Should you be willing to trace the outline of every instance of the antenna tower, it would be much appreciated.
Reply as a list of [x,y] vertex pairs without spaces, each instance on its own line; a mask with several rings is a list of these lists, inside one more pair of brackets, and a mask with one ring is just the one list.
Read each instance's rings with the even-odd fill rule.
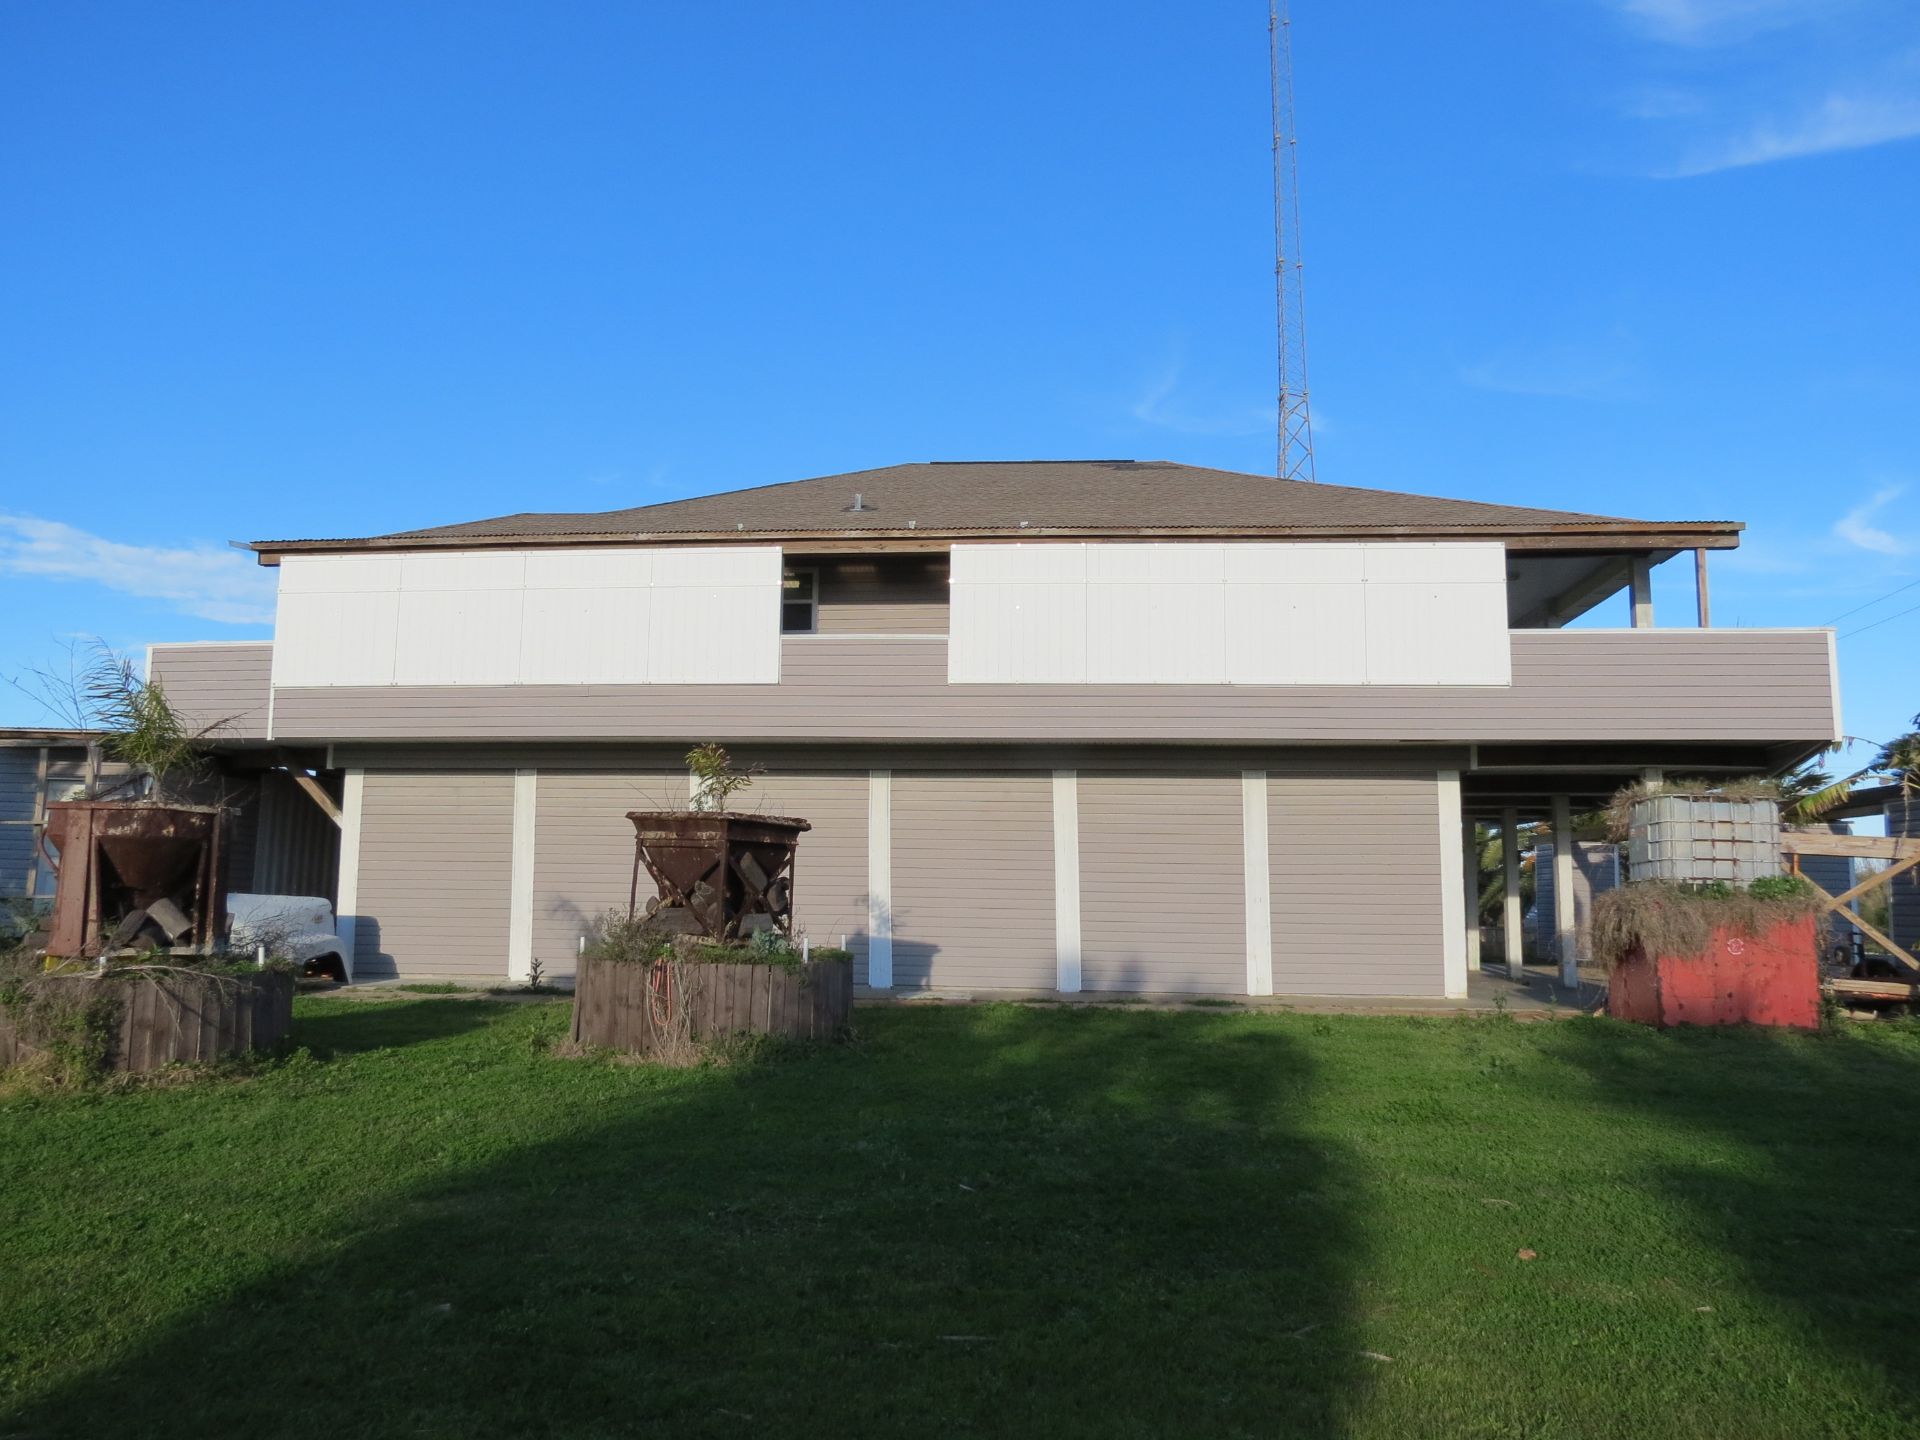
[[1310,482],[1316,480],[1308,402],[1307,353],[1300,234],[1289,7],[1286,0],[1269,0],[1269,33],[1275,251],[1275,296],[1278,340],[1277,477]]

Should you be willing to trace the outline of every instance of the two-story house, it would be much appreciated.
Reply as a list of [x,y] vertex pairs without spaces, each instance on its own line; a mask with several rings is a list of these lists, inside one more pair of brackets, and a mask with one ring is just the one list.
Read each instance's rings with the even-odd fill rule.
[[[152,668],[178,703],[204,716],[230,715],[229,763],[309,769],[338,801],[337,903],[361,976],[565,974],[594,915],[627,904],[633,859],[628,810],[686,803],[685,750],[709,738],[767,769],[744,805],[811,820],[797,865],[797,921],[814,940],[853,948],[859,982],[876,988],[1460,996],[1474,957],[1464,856],[1473,819],[1541,818],[1590,805],[1645,772],[1748,773],[1794,763],[1840,733],[1831,631],[1653,627],[1650,567],[1738,544],[1736,522],[1655,522],[1284,481],[1157,461],[908,464],[604,513],[530,513],[393,535],[261,542],[253,548],[280,576],[273,643],[156,647]],[[1615,597],[1622,628],[1561,627]]]

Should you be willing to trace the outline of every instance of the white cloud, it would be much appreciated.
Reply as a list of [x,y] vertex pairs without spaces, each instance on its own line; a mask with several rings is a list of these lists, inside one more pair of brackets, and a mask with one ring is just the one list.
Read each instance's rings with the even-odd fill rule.
[[1650,37],[1667,44],[1698,47],[1738,43],[1762,33],[1829,16],[1844,6],[1844,0],[1610,0],[1611,4]]
[[1788,120],[1760,120],[1741,134],[1702,146],[1668,174],[1672,178],[1688,177],[1802,157],[1865,148],[1920,136],[1920,95],[1874,94],[1835,94]]
[[1836,537],[1858,548],[1878,554],[1895,556],[1907,553],[1911,547],[1905,541],[1871,522],[1876,514],[1903,493],[1905,486],[1895,485],[1882,488],[1866,501],[1856,506],[1834,523],[1833,532]]
[[273,623],[275,586],[272,575],[232,549],[203,541],[180,547],[140,546],[113,541],[61,522],[14,514],[0,514],[0,574],[93,583],[121,593],[164,603],[188,615],[221,624],[260,625]]
[[1132,416],[1143,423],[1187,434],[1229,436],[1249,435],[1273,430],[1277,421],[1276,408],[1272,405],[1212,410],[1196,409],[1182,401],[1184,363],[1177,355],[1129,407]]

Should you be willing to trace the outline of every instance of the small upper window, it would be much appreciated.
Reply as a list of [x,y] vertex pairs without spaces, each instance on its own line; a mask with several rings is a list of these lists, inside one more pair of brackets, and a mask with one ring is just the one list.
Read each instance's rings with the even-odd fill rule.
[[781,615],[781,633],[813,633],[816,629],[818,598],[818,572],[810,569],[788,569],[783,572],[783,585]]

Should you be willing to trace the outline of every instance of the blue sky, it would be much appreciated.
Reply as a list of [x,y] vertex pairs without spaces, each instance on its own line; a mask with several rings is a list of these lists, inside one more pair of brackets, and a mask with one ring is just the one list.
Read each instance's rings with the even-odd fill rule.
[[[376,532],[525,509],[600,509],[912,459],[1137,456],[1259,471],[1272,465],[1272,333],[1264,6],[1234,3],[711,4],[74,4],[0,9],[0,675],[49,660],[76,633],[115,643],[264,636],[272,583],[226,540]],[[1715,562],[1716,620],[1751,625],[1841,624],[1847,729],[1879,740],[1919,708],[1920,543],[1920,9],[1906,0],[1487,0],[1464,5],[1296,0],[1294,23],[1318,473],[1327,481],[1653,517],[1748,519],[1748,546]],[[1690,571],[1675,561],[1656,590],[1672,619],[1691,615]],[[0,724],[44,718],[0,690]]]

